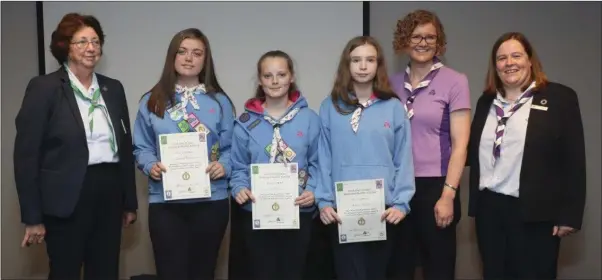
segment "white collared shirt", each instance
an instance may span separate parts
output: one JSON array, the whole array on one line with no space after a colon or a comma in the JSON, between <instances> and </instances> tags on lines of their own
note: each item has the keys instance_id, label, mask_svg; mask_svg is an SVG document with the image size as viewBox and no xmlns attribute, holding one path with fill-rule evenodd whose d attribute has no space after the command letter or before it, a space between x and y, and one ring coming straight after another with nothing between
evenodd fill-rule
<instances>
[{"instance_id":1,"label":"white collared shirt","mask_svg":"<svg viewBox=\"0 0 602 280\"><path fill-rule=\"evenodd\" d=\"M492 104L482 133L479 148L479 162L480 174L479 189L482 190L486 188L495 192L519 198L520 176L523 158L527 127L533 98L531 97L507 120L502 143L500 156L494 165L493 151L495 138L495 133L498 121L495 106ZM503 105L504 112L510 111L512 103L505 99L498 93L497 97ZM517 100L527 92L525 91Z\"/></svg>"},{"instance_id":2,"label":"white collared shirt","mask_svg":"<svg viewBox=\"0 0 602 280\"><path fill-rule=\"evenodd\" d=\"M107 163L118 162L119 160L118 154L112 151L110 141L111 130L107 118L101 109L96 109L92 114L94 121L94 128L92 132L90 130L88 111L90 104L90 102L81 98L76 95L75 98L77 102L84 126L88 145L89 155L88 165L92 165L102 163ZM97 77L94 72L91 86L87 90L72 72L67 65L65 65L71 82L87 97L91 97L95 90L99 88ZM101 94L97 103L106 106Z\"/></svg>"}]
</instances>

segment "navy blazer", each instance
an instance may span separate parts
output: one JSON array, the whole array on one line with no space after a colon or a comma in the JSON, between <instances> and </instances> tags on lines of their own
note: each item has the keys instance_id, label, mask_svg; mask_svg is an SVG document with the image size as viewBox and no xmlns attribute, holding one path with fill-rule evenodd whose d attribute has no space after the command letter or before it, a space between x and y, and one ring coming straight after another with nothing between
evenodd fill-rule
<instances>
[{"instance_id":1,"label":"navy blazer","mask_svg":"<svg viewBox=\"0 0 602 280\"><path fill-rule=\"evenodd\" d=\"M577 229L581 228L584 211L586 191L585 150L583 125L577 95L574 90L562 84L550 82L544 87L536 90L534 94L532 104L547 107L546 111L531 108L527 127L520 179L520 201L523 218L526 222L551 221L558 225L564 225ZM467 163L470 167L469 186L469 216L474 217L477 208L480 176L478 155L482 132L495 95L484 93L478 100L472 124L469 143Z\"/></svg>"},{"instance_id":2,"label":"navy blazer","mask_svg":"<svg viewBox=\"0 0 602 280\"><path fill-rule=\"evenodd\" d=\"M14 149L14 168L16 185L21 211L21 219L24 224L29 225L42 224L44 214L59 217L67 217L72 214L79 199L80 190L87 170L89 154L84 126L67 71L63 67L52 73L32 78L28 84L20 110L15 120L17 132ZM124 199L123 203L124 211L135 212L137 208L134 159L132 151L132 143L129 114L124 89L120 81L96 74L103 98L109 112L115 132L118 147L121 185Z\"/></svg>"}]
</instances>

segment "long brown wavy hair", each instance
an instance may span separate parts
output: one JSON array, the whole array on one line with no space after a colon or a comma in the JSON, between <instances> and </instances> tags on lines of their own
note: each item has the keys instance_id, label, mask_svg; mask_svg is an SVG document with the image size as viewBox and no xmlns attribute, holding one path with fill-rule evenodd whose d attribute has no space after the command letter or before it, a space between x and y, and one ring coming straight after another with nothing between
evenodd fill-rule
<instances>
[{"instance_id":1,"label":"long brown wavy hair","mask_svg":"<svg viewBox=\"0 0 602 280\"><path fill-rule=\"evenodd\" d=\"M385 62L381 45L373 38L369 36L358 36L349 41L341 54L336 77L331 93L332 102L338 112L342 114L349 114L356 108L361 105L358 100L350 97L349 93L354 91L353 84L354 82L350 72L351 52L358 47L366 44L371 45L377 49L377 66L376 75L373 81L373 91L376 97L382 100L387 100L393 98L399 98L391 88L389 81ZM347 108L341 108L340 103L341 101Z\"/></svg>"},{"instance_id":2,"label":"long brown wavy hair","mask_svg":"<svg viewBox=\"0 0 602 280\"><path fill-rule=\"evenodd\" d=\"M178 77L175 68L175 58L182 42L186 39L194 39L199 40L205 45L205 58L202 69L198 76L200 82L205 84L208 96L217 101L216 96L217 92L225 95L233 108L233 112L225 112L235 114L234 104L230 98L221 87L216 76L211 49L208 38L199 29L193 28L189 28L176 33L173 37L168 48L164 66L160 79L157 83L151 90L151 95L148 101L147 106L149 111L162 118L167 107L176 103L175 98L175 88Z\"/></svg>"}]
</instances>

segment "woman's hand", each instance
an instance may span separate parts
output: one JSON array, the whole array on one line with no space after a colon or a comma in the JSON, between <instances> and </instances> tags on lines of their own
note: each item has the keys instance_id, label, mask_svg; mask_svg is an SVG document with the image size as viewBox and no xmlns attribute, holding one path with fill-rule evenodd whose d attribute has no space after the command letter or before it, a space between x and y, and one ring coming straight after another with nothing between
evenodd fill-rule
<instances>
[{"instance_id":1,"label":"woman's hand","mask_svg":"<svg viewBox=\"0 0 602 280\"><path fill-rule=\"evenodd\" d=\"M39 244L43 242L46 234L45 227L42 223L37 225L30 225L26 226L25 231L24 237L21 244L21 247L24 247L29 246L33 244Z\"/></svg>"},{"instance_id":2,"label":"woman's hand","mask_svg":"<svg viewBox=\"0 0 602 280\"><path fill-rule=\"evenodd\" d=\"M440 228L444 228L450 225L453 220L454 216L454 211L453 198L442 196L437 202L434 208L434 211L436 223Z\"/></svg>"}]
</instances>

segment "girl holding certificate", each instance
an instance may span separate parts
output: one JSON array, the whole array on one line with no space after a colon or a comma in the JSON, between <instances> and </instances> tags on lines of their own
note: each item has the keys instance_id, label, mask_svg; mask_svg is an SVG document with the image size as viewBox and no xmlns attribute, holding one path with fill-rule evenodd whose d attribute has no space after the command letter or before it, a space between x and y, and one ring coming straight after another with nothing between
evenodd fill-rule
<instances>
[{"instance_id":1,"label":"girl holding certificate","mask_svg":"<svg viewBox=\"0 0 602 280\"><path fill-rule=\"evenodd\" d=\"M314 191L317 185L318 173L318 142L320 130L320 121L318 115L308 107L308 103L299 91L295 83L293 63L289 55L281 51L271 51L264 54L259 60L257 66L259 83L254 97L245 103L245 112L241 114L234 124L231 161L232 169L231 185L233 198L246 211L242 212L242 228L246 250L245 254L249 257L251 274L253 279L302 279L311 231L312 216L315 212L314 199ZM266 185L280 184L281 176L270 176L265 172L261 182L252 179L264 168L276 168L288 165L296 176L287 181L296 198L287 205L272 204L268 212L298 205L297 213L299 218L296 228L278 229L263 229L276 223L270 223L265 210L260 211L257 205L263 197L272 195L266 195ZM276 193L277 185L267 187ZM258 187L262 187L261 198L259 193Z\"/></svg>"},{"instance_id":2,"label":"girl holding certificate","mask_svg":"<svg viewBox=\"0 0 602 280\"><path fill-rule=\"evenodd\" d=\"M191 28L179 32L172 38L167 53L165 65L160 79L150 92L142 97L135 124L134 135L134 153L138 168L149 177L149 228L154 254L156 268L159 279L213 279L219 248L228 223L229 209L227 182L231 170L229 162L233 123L235 114L232 102L220 86L216 78L211 50L207 37L199 29ZM191 132L206 132L201 136L206 141L209 164L206 170L210 178L210 197L182 200L170 199L171 191L165 191L162 175L170 171L161 163L159 145L166 144L159 140L159 134L179 134ZM184 173L182 181L198 175Z\"/></svg>"},{"instance_id":3,"label":"girl holding certificate","mask_svg":"<svg viewBox=\"0 0 602 280\"><path fill-rule=\"evenodd\" d=\"M320 212L320 217L324 224L331 224L331 232L334 245L334 259L337 278L349 280L358 279L385 279L387 262L391 251L390 240L394 238L395 227L410 211L409 203L415 191L410 125L404 109L396 94L390 88L381 46L372 37L360 36L349 41L341 56L335 83L330 96L323 101L320 108L322 130L318 147L321 179L316 190L316 199ZM364 182L372 180L374 187L384 193L384 200L376 200L370 204L384 211L372 213L355 221L343 217L353 215L353 211L337 212L337 201L342 201L339 194L348 184L357 187L357 182ZM352 227L365 225L374 220L384 229L371 235L386 236L385 241L355 242L348 242L351 235L340 231L338 225ZM369 199L376 199L371 196L362 196L358 201Z\"/></svg>"}]
</instances>

